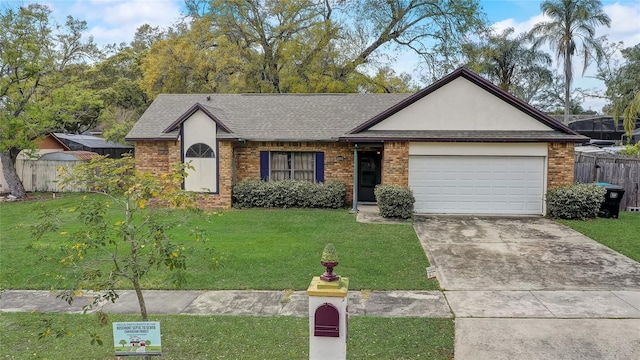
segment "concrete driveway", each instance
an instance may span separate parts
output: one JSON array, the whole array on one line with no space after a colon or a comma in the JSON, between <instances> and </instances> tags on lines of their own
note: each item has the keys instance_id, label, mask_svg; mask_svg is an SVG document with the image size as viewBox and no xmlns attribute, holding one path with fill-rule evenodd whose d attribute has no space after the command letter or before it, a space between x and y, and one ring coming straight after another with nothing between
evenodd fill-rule
<instances>
[{"instance_id":1,"label":"concrete driveway","mask_svg":"<svg viewBox=\"0 0 640 360\"><path fill-rule=\"evenodd\" d=\"M415 221L416 232L432 264L436 266L441 287L447 290L640 290L640 264L620 254L569 228L544 218L534 217L509 218L489 217L436 217L418 216Z\"/></svg>"},{"instance_id":2,"label":"concrete driveway","mask_svg":"<svg viewBox=\"0 0 640 360\"><path fill-rule=\"evenodd\" d=\"M451 308L456 317L455 360L509 359L530 360L539 359L640 359L640 264L568 228L547 219L534 217L416 216L415 229L432 265Z\"/></svg>"}]
</instances>

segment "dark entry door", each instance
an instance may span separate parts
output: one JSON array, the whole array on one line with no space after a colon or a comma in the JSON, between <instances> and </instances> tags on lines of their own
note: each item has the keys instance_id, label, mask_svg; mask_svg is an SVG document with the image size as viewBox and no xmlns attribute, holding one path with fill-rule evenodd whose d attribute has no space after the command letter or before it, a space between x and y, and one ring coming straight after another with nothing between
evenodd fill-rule
<instances>
[{"instance_id":1,"label":"dark entry door","mask_svg":"<svg viewBox=\"0 0 640 360\"><path fill-rule=\"evenodd\" d=\"M358 153L359 160L358 165L358 201L365 202L376 202L374 192L375 186L381 183L381 162L382 156L380 152L375 151Z\"/></svg>"}]
</instances>

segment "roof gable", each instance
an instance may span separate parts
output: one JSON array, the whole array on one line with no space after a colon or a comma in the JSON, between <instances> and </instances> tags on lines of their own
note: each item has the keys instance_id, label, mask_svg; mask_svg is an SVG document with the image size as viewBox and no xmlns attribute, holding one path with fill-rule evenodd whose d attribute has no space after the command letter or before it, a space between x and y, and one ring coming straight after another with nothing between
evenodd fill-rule
<instances>
[{"instance_id":1,"label":"roof gable","mask_svg":"<svg viewBox=\"0 0 640 360\"><path fill-rule=\"evenodd\" d=\"M349 134L356 134L366 131L511 131L559 131L566 134L577 135L571 129L504 91L465 68L460 68L447 76L353 129Z\"/></svg>"},{"instance_id":2,"label":"roof gable","mask_svg":"<svg viewBox=\"0 0 640 360\"><path fill-rule=\"evenodd\" d=\"M37 139L36 140L37 147L40 149L56 149L61 148L66 151L72 150L68 146L55 135L55 133L49 133L45 137Z\"/></svg>"},{"instance_id":3,"label":"roof gable","mask_svg":"<svg viewBox=\"0 0 640 360\"><path fill-rule=\"evenodd\" d=\"M186 121L198 111L201 111L217 124L218 127L225 132L231 133L233 132L214 115L212 110L205 106L197 102L195 104L179 117L165 129L164 128L163 133L170 133L176 130Z\"/></svg>"}]
</instances>

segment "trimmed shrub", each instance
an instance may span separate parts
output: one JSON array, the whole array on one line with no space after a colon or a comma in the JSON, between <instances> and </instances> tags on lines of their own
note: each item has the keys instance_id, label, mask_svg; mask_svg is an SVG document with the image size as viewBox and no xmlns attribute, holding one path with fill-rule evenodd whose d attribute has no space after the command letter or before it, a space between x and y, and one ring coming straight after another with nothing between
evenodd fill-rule
<instances>
[{"instance_id":1,"label":"trimmed shrub","mask_svg":"<svg viewBox=\"0 0 640 360\"><path fill-rule=\"evenodd\" d=\"M254 181L242 182L234 186L233 191L233 206L239 208L249 208L253 207L268 208L339 208L344 206L346 195L346 187L344 183L337 182L315 183L304 181L285 180L283 181L272 181L266 182Z\"/></svg>"},{"instance_id":2,"label":"trimmed shrub","mask_svg":"<svg viewBox=\"0 0 640 360\"><path fill-rule=\"evenodd\" d=\"M601 204L605 199L606 189L596 184L574 184L571 185L559 187L548 190L546 196L547 212L548 216L555 218L568 219L582 219L595 218L598 214Z\"/></svg>"},{"instance_id":3,"label":"trimmed shrub","mask_svg":"<svg viewBox=\"0 0 640 360\"><path fill-rule=\"evenodd\" d=\"M413 213L415 200L412 192L409 188L396 185L378 185L375 189L375 194L379 210L381 216L388 218L399 218L406 219L411 217Z\"/></svg>"}]
</instances>

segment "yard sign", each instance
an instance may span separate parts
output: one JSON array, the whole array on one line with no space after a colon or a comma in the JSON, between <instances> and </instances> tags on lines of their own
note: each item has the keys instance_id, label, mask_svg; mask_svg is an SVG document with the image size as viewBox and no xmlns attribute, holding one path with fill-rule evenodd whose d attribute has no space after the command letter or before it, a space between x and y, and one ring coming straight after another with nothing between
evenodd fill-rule
<instances>
[{"instance_id":1,"label":"yard sign","mask_svg":"<svg viewBox=\"0 0 640 360\"><path fill-rule=\"evenodd\" d=\"M118 356L158 356L162 355L161 348L160 322L113 322L113 328L115 355Z\"/></svg>"}]
</instances>

